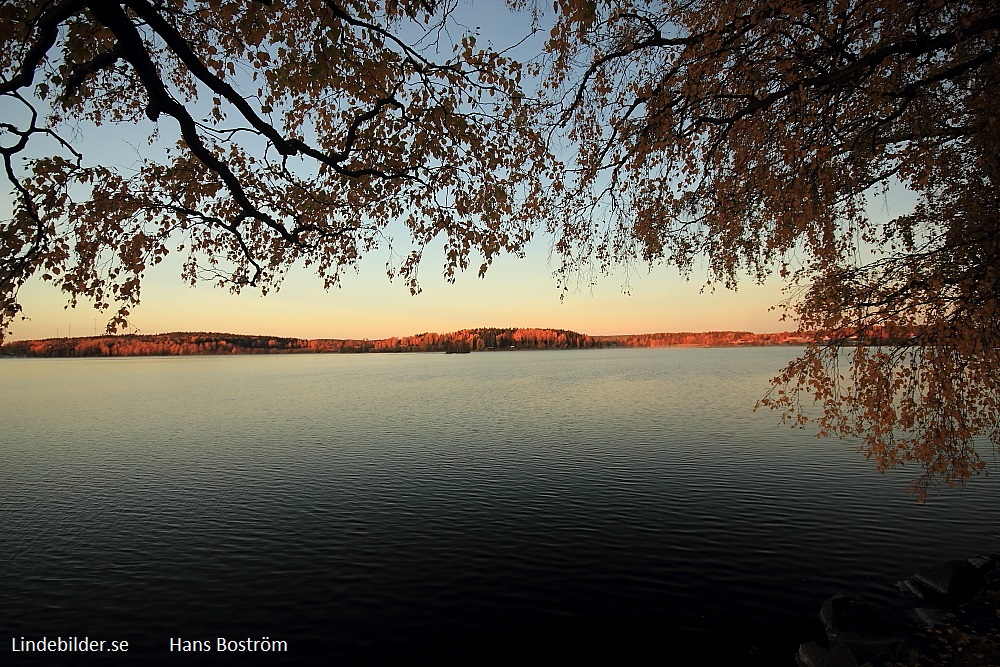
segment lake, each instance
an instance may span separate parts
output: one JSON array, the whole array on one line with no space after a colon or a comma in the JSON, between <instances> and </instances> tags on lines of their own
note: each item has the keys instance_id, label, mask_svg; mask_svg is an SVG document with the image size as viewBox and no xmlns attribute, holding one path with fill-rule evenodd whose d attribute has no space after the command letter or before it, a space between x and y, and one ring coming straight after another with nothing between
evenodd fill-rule
<instances>
[{"instance_id":1,"label":"lake","mask_svg":"<svg viewBox=\"0 0 1000 667\"><path fill-rule=\"evenodd\" d=\"M993 475L916 505L905 490L916 469L878 474L849 441L814 438L811 431L782 427L775 413L751 411L777 370L798 351L788 348L508 352L471 354L297 355L97 359L7 359L0 361L0 537L0 663L52 665L52 654L14 651L20 638L128 641L128 654L102 655L106 664L237 664L439 664L611 658L628 665L650 650L668 659L686 649L711 660L792 665L797 644L820 637L818 613L822 601L839 590L884 594L892 582L941 561L997 550L999 485ZM254 653L218 653L219 639L258 641ZM74 653L65 664L86 664L89 653ZM181 653L205 641L212 652Z\"/></svg>"}]
</instances>

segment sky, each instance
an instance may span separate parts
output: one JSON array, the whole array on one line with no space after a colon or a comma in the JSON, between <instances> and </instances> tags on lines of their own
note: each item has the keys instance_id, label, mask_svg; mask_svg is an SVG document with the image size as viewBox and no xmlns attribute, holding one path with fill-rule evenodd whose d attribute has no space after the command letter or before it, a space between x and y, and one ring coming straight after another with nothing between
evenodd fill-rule
<instances>
[{"instance_id":1,"label":"sky","mask_svg":"<svg viewBox=\"0 0 1000 667\"><path fill-rule=\"evenodd\" d=\"M440 274L444 256L440 247L430 246L420 270L422 293L412 296L405 284L386 279L387 253L376 250L362 261L358 273L346 272L341 287L324 291L321 281L307 270L291 270L279 291L264 297L251 289L239 296L205 283L192 288L180 279L181 257L171 257L147 273L140 305L131 315L132 331L156 333L175 331L208 331L313 338L378 338L488 326L552 327L596 335L674 331L738 330L764 332L794 329L793 323L780 321L781 311L772 309L784 299L779 280L756 286L748 278L736 293L723 289L702 291L705 272L697 267L688 279L671 267L639 268L626 276L623 272L599 278L596 285L568 291L562 301L553 272L556 260L550 261L549 239L538 237L527 247L525 259L501 255L481 280L474 269L449 285ZM22 288L19 296L27 319L13 322L9 340L102 334L111 313L100 313L83 301L75 308L66 308L67 296L51 285L34 279ZM128 164L145 139L119 127L85 132L81 140L86 152L110 163ZM491 42L515 43L525 27L503 23L510 15L489 15L500 3L477 4L474 24L491 26ZM0 192L4 218L10 213L10 196Z\"/></svg>"},{"instance_id":2,"label":"sky","mask_svg":"<svg viewBox=\"0 0 1000 667\"><path fill-rule=\"evenodd\" d=\"M237 295L205 283L191 288L180 279L180 263L169 259L148 273L140 305L130 317L138 332L205 331L313 338L380 338L485 326L546 327L568 329L592 335L678 331L735 330L766 332L795 328L768 309L783 299L779 284L745 285L736 292L723 289L701 293L702 281L682 279L673 268L661 267L627 276L621 273L600 278L594 288L571 289L561 302L544 242L531 243L524 259L501 256L481 280L474 271L458 276L453 285L440 276L440 252L429 252L421 271L422 293L413 296L402 282L389 282L384 271L385 257L376 253L361 262L358 273L346 273L342 286L325 291L319 278L305 270L291 271L278 292L262 297L253 290ZM20 293L28 320L13 323L11 340L102 334L109 314L103 315L85 303L67 310L65 295L49 284L33 279Z\"/></svg>"}]
</instances>

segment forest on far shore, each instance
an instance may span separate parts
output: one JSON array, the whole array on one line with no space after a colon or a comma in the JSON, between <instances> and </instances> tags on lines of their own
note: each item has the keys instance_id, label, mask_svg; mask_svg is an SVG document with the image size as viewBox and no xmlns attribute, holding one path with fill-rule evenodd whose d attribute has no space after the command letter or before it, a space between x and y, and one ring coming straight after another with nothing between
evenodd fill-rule
<instances>
[{"instance_id":1,"label":"forest on far shore","mask_svg":"<svg viewBox=\"0 0 1000 667\"><path fill-rule=\"evenodd\" d=\"M763 334L735 331L634 334L611 336L592 336L568 330L540 328L475 328L446 333L428 333L382 339L310 339L219 333L180 332L157 334L131 334L16 341L2 345L3 356L32 357L112 357L229 354L441 352L457 353L512 350L667 347L687 346L697 347L758 346L807 343L807 339L791 332L769 333Z\"/></svg>"}]
</instances>

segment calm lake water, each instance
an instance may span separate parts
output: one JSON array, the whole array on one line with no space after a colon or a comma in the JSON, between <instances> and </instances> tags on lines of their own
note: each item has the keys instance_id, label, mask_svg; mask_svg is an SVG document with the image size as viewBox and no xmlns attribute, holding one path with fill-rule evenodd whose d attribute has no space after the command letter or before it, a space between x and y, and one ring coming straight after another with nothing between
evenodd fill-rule
<instances>
[{"instance_id":1,"label":"calm lake water","mask_svg":"<svg viewBox=\"0 0 1000 667\"><path fill-rule=\"evenodd\" d=\"M772 376L797 350L765 348L512 352L463 355L266 356L2 361L0 367L0 664L54 664L51 654L13 653L11 640L68 637L129 641L129 655L104 656L103 664L198 664L190 656L170 651L170 640L209 640L211 663L310 664L320 658L342 665L545 660L556 663L610 656L627 665L650 649L670 662L687 647L703 657L791 665L798 644L818 637L820 603L838 590L885 592L889 583L939 561L1000 549L996 475L916 505L906 493L910 470L879 476L851 442L815 439L810 432L779 427L776 414L750 412ZM217 654L218 638L287 641L288 653ZM58 664L84 664L84 654L73 654Z\"/></svg>"}]
</instances>

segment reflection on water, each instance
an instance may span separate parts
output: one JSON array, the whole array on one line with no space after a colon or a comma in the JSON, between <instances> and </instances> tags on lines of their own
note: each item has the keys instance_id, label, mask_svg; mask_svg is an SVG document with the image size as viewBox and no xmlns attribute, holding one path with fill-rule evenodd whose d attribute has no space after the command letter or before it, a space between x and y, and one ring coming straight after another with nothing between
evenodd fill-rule
<instances>
[{"instance_id":1,"label":"reflection on water","mask_svg":"<svg viewBox=\"0 0 1000 667\"><path fill-rule=\"evenodd\" d=\"M130 640L134 658L177 664L169 639L268 638L288 640L290 653L271 663L308 662L315 654L353 664L462 658L541 658L529 644L559 660L605 653L621 658L670 646L694 646L699 654L791 664L796 645L814 634L819 603L838 589L880 589L882 580L901 578L931 562L996 549L998 484L991 477L917 507L905 494L907 470L881 477L847 444L780 427L775 416L750 410L792 350L783 348L512 352L465 355L294 356L73 360L3 360L4 437L0 441L0 522L4 570L0 585L0 638L80 635Z\"/></svg>"}]
</instances>

